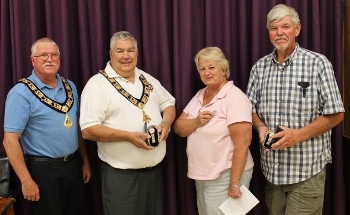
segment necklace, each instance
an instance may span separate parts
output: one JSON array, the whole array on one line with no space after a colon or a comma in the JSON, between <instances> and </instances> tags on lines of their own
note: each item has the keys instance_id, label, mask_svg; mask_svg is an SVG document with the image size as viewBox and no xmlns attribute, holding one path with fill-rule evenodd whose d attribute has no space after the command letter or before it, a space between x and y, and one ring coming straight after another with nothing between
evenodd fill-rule
<instances>
[{"instance_id":1,"label":"necklace","mask_svg":"<svg viewBox=\"0 0 350 215\"><path fill-rule=\"evenodd\" d=\"M105 70L101 70L100 72L115 88L118 92L122 95L130 102L142 110L143 117L143 121L148 123L152 120L151 119L146 113L143 109L149 98L151 91L153 88L148 82L145 77L141 74L139 78L143 86L143 92L141 98L139 99L136 98L129 93L113 78L109 78L108 75Z\"/></svg>"},{"instance_id":2,"label":"necklace","mask_svg":"<svg viewBox=\"0 0 350 215\"><path fill-rule=\"evenodd\" d=\"M44 94L33 82L26 78L19 79L19 83L24 83L30 90L42 103L46 105L52 109L65 114L64 127L69 128L73 126L73 122L71 120L68 115L68 112L71 108L74 102L74 99L71 87L68 82L64 77L60 76L61 79L64 85L65 90L66 94L66 99L64 103L59 103L51 99Z\"/></svg>"}]
</instances>

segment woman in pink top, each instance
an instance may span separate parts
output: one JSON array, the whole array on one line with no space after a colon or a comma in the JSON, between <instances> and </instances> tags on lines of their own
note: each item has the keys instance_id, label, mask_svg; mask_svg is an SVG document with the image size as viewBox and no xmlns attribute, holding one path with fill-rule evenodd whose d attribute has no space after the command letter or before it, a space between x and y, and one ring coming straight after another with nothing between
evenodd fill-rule
<instances>
[{"instance_id":1,"label":"woman in pink top","mask_svg":"<svg viewBox=\"0 0 350 215\"><path fill-rule=\"evenodd\" d=\"M207 86L197 92L197 93L188 104L174 124L174 130L180 137L187 137L188 177L195 180L197 195L197 201L198 211L200 215L223 215L219 207L228 197L239 198L243 195L240 190L241 185L248 187L252 176L254 163L249 148L252 136L252 108L251 103L244 93L231 82L227 80L230 74L229 69L229 63L221 49L216 47L208 47L199 51L194 58L201 80Z\"/></svg>"}]
</instances>

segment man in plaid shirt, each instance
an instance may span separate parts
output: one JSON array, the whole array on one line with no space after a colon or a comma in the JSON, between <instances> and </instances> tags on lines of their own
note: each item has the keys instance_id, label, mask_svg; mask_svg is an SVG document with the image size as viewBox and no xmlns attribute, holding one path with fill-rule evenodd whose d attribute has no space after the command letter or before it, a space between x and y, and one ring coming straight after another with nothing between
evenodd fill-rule
<instances>
[{"instance_id":1,"label":"man in plaid shirt","mask_svg":"<svg viewBox=\"0 0 350 215\"><path fill-rule=\"evenodd\" d=\"M281 4L274 7L267 15L267 26L270 40L276 49L271 53L260 59L252 68L248 85L247 94L253 105L253 124L259 134L259 139L262 144L265 140L265 134L270 129L275 129L277 125L282 131L271 136L278 139L269 150L261 147L261 160L262 170L267 180L266 185L266 202L270 214L322 214L326 168L326 164L332 162L331 151L331 129L343 120L344 112L343 105L331 63L321 54L310 51L300 47L296 41L296 37L300 34L301 26L298 14L293 8Z\"/></svg>"}]
</instances>

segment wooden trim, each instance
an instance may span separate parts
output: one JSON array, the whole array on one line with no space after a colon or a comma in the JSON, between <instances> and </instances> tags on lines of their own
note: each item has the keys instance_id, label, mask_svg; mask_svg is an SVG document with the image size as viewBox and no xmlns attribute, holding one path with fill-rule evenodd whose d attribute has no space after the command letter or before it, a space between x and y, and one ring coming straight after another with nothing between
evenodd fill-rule
<instances>
[{"instance_id":1,"label":"wooden trim","mask_svg":"<svg viewBox=\"0 0 350 215\"><path fill-rule=\"evenodd\" d=\"M345 114L343 124L344 131L343 132L344 136L345 136L350 139L350 0L346 0L345 2L344 21L343 42L343 98L345 110Z\"/></svg>"},{"instance_id":2,"label":"wooden trim","mask_svg":"<svg viewBox=\"0 0 350 215\"><path fill-rule=\"evenodd\" d=\"M13 206L16 200L13 198L1 198L0 196L0 214L3 215L14 215L14 206Z\"/></svg>"}]
</instances>

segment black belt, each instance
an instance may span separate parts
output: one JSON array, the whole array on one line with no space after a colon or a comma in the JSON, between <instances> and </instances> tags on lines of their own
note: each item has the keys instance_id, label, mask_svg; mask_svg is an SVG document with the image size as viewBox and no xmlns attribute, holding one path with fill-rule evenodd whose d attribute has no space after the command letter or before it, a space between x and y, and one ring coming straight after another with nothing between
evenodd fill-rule
<instances>
[{"instance_id":1,"label":"black belt","mask_svg":"<svg viewBox=\"0 0 350 215\"><path fill-rule=\"evenodd\" d=\"M134 168L129 169L125 169L125 170L138 171L149 171L153 170L157 167L160 166L160 163L159 163L154 166L141 168L133 169Z\"/></svg>"},{"instance_id":2,"label":"black belt","mask_svg":"<svg viewBox=\"0 0 350 215\"><path fill-rule=\"evenodd\" d=\"M72 154L62 157L57 158L53 158L45 156L40 156L28 155L24 155L24 157L26 161L43 162L68 162L72 160L76 157L77 153L77 151Z\"/></svg>"}]
</instances>

